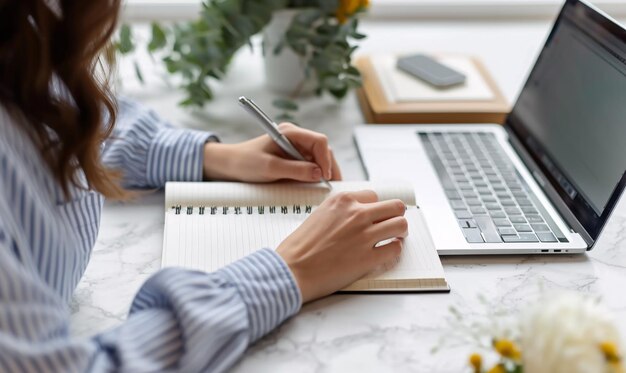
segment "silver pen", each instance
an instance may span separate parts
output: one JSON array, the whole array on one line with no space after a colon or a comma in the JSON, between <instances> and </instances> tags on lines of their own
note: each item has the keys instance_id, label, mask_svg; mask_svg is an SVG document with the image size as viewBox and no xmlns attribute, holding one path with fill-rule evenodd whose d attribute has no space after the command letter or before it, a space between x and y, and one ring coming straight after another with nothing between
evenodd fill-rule
<instances>
[{"instance_id":1,"label":"silver pen","mask_svg":"<svg viewBox=\"0 0 626 373\"><path fill-rule=\"evenodd\" d=\"M272 120L251 100L243 96L239 98L240 105L249 113L258 120L259 123L264 130L277 145L294 159L302 161L308 161L302 155L279 130L277 124ZM323 176L321 180L329 189L333 189L331 185Z\"/></svg>"}]
</instances>

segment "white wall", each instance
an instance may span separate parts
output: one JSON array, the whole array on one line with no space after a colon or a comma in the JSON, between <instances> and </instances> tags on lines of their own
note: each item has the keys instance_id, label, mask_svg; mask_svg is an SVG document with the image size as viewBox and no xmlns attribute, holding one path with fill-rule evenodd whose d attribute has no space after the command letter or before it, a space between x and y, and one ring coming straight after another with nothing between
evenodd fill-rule
<instances>
[{"instance_id":1,"label":"white wall","mask_svg":"<svg viewBox=\"0 0 626 373\"><path fill-rule=\"evenodd\" d=\"M368 17L377 18L452 19L496 19L551 18L555 16L562 4L562 0L372 0L372 7ZM129 20L150 20L154 19L165 20L188 19L196 16L200 8L200 0L125 0L124 19ZM615 18L626 17L626 0L597 0L591 2Z\"/></svg>"}]
</instances>

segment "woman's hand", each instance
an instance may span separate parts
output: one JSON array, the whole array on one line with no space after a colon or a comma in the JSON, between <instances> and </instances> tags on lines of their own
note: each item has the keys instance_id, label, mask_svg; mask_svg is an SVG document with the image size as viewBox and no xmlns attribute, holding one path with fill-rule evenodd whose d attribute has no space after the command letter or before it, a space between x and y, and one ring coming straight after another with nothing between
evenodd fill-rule
<instances>
[{"instance_id":1,"label":"woman's hand","mask_svg":"<svg viewBox=\"0 0 626 373\"><path fill-rule=\"evenodd\" d=\"M309 162L294 160L285 153L267 134L242 143L235 144L207 143L205 147L204 160L204 173L205 179L214 180L228 180L248 182L269 182L284 179L291 179L306 182L318 182L323 177L329 180L341 180L341 173L325 135L301 128L289 123L282 123L279 127L282 134L286 136Z\"/></svg>"},{"instance_id":2,"label":"woman's hand","mask_svg":"<svg viewBox=\"0 0 626 373\"><path fill-rule=\"evenodd\" d=\"M304 303L327 295L341 289L362 277L379 266L397 259L401 251L403 239L408 233L408 224L404 216L405 206L400 200L378 201L377 195L371 191L342 193L330 198L320 205L303 224L279 245L277 252L285 261L294 275L302 294ZM389 244L375 248L376 243L393 238Z\"/></svg>"}]
</instances>

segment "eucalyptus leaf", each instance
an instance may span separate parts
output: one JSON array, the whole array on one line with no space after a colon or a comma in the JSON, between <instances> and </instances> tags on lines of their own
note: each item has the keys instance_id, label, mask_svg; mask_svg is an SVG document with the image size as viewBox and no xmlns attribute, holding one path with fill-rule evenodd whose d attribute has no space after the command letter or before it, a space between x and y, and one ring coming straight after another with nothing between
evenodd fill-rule
<instances>
[{"instance_id":1,"label":"eucalyptus leaf","mask_svg":"<svg viewBox=\"0 0 626 373\"><path fill-rule=\"evenodd\" d=\"M123 24L120 29L119 36L119 40L117 44L117 49L123 54L127 54L133 51L135 48L132 38L132 32L130 26L126 24Z\"/></svg>"},{"instance_id":2,"label":"eucalyptus leaf","mask_svg":"<svg viewBox=\"0 0 626 373\"><path fill-rule=\"evenodd\" d=\"M344 88L335 90L330 90L331 95L337 99L342 99L347 95L348 89L347 84Z\"/></svg>"},{"instance_id":3,"label":"eucalyptus leaf","mask_svg":"<svg viewBox=\"0 0 626 373\"><path fill-rule=\"evenodd\" d=\"M309 38L309 42L315 47L323 47L329 44L330 39L331 41L330 37L322 35L311 35Z\"/></svg>"},{"instance_id":4,"label":"eucalyptus leaf","mask_svg":"<svg viewBox=\"0 0 626 373\"><path fill-rule=\"evenodd\" d=\"M329 35L335 35L337 32L340 26L331 24L324 23L316 27L316 32L320 34Z\"/></svg>"},{"instance_id":5,"label":"eucalyptus leaf","mask_svg":"<svg viewBox=\"0 0 626 373\"><path fill-rule=\"evenodd\" d=\"M330 91L343 90L346 86L346 84L336 76L327 76L323 81L323 86Z\"/></svg>"},{"instance_id":6,"label":"eucalyptus leaf","mask_svg":"<svg viewBox=\"0 0 626 373\"><path fill-rule=\"evenodd\" d=\"M293 23L289 28L287 31L287 37L290 38L307 38L310 34L309 28L308 28L296 23Z\"/></svg>"},{"instance_id":7,"label":"eucalyptus leaf","mask_svg":"<svg viewBox=\"0 0 626 373\"><path fill-rule=\"evenodd\" d=\"M161 49L166 46L167 40L166 33L162 27L157 23L152 23L151 27L152 29L152 37L150 42L148 45L148 51L153 52L157 50Z\"/></svg>"},{"instance_id":8,"label":"eucalyptus leaf","mask_svg":"<svg viewBox=\"0 0 626 373\"><path fill-rule=\"evenodd\" d=\"M293 51L298 54L302 56L304 56L306 53L307 49L306 47L306 43L300 42L296 42L298 43L289 43L290 46Z\"/></svg>"},{"instance_id":9,"label":"eucalyptus leaf","mask_svg":"<svg viewBox=\"0 0 626 373\"><path fill-rule=\"evenodd\" d=\"M365 39L367 36L363 34L356 32L352 32L351 34L350 32L350 37L354 38L352 39L360 40Z\"/></svg>"}]
</instances>

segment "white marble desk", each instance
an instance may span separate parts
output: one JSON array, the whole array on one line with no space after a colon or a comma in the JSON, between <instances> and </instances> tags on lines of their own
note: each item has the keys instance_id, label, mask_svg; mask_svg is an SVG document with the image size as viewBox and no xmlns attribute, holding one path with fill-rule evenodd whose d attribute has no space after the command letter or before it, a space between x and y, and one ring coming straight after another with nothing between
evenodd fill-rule
<instances>
[{"instance_id":1,"label":"white marble desk","mask_svg":"<svg viewBox=\"0 0 626 373\"><path fill-rule=\"evenodd\" d=\"M618 318L622 336L626 337L626 300L621 292L626 282L626 207L623 202L594 251L586 255L554 257L449 257L442 260L453 291L449 294L378 295L348 295L332 296L305 306L301 313L251 348L234 370L240 372L385 372L458 372L464 370L470 347L461 345L433 355L429 351L448 330L449 306L454 306L471 317L485 313L477 297L482 294L493 304L511 311L519 309L544 289L565 289L600 295ZM90 264L73 300L72 330L76 336L87 336L120 323L125 318L132 297L143 281L159 268L163 219L163 192L155 192L128 204L107 203L104 210L101 231ZM481 57L502 87L509 100L513 100L548 30L549 22L501 23L365 23L365 31L369 35L360 52L391 51L419 50L472 53ZM155 78L143 89L125 79L124 92L138 98L178 125L217 131L225 142L236 141L259 135L259 130L236 105L236 97L243 94L254 98L266 108L273 97L264 90L261 59L258 47L254 53L244 49L237 57L227 79L216 88L218 98L201 114L192 115L175 106L181 95ZM353 96L340 106L327 99L303 103L299 118L302 124L328 134L346 179L360 179L364 177L351 137L352 126L362 120ZM128 76L126 68L122 68L122 76Z\"/></svg>"}]
</instances>

